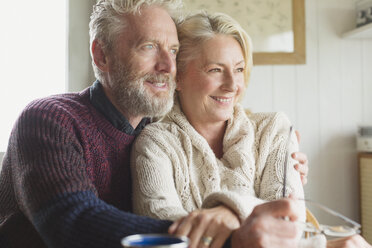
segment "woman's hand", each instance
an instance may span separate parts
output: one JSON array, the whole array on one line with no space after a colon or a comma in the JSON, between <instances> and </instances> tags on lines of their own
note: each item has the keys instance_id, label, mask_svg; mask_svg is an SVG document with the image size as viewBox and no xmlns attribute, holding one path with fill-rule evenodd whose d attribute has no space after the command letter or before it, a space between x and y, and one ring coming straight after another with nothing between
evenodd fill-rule
<instances>
[{"instance_id":1,"label":"woman's hand","mask_svg":"<svg viewBox=\"0 0 372 248\"><path fill-rule=\"evenodd\" d=\"M292 158L298 161L299 163L295 165L295 169L300 173L302 183L304 186L307 182L307 177L309 169L308 166L308 162L307 155L304 153L300 152L296 152L292 154L291 153ZM297 138L299 144L300 142L300 135L298 131L297 130L295 131Z\"/></svg>"},{"instance_id":2,"label":"woman's hand","mask_svg":"<svg viewBox=\"0 0 372 248\"><path fill-rule=\"evenodd\" d=\"M348 237L337 239L327 241L327 248L371 248L372 246L366 242L366 240L359 235L354 235Z\"/></svg>"},{"instance_id":3,"label":"woman's hand","mask_svg":"<svg viewBox=\"0 0 372 248\"><path fill-rule=\"evenodd\" d=\"M178 220L171 225L168 230L170 234L188 236L190 240L189 248L208 248L206 247L217 248L222 247L232 231L240 227L240 223L238 218L234 212L225 206L219 206L214 208L197 210L193 211L189 215Z\"/></svg>"}]
</instances>

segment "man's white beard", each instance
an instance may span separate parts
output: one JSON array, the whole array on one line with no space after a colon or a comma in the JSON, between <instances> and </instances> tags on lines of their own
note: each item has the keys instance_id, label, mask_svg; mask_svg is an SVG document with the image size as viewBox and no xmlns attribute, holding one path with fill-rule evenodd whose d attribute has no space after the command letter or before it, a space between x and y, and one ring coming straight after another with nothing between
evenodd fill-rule
<instances>
[{"instance_id":1,"label":"man's white beard","mask_svg":"<svg viewBox=\"0 0 372 248\"><path fill-rule=\"evenodd\" d=\"M168 74L161 74L155 75L151 74L139 75L134 71L129 63L123 63L117 62L115 65L115 71L111 77L111 83L113 86L113 95L116 102L123 111L132 117L142 116L145 117L158 117L163 116L168 112L169 112L173 105L173 97L176 85L174 78ZM164 83L168 84L168 91L161 91L157 93L152 93L148 88L146 90L145 81Z\"/></svg>"}]
</instances>

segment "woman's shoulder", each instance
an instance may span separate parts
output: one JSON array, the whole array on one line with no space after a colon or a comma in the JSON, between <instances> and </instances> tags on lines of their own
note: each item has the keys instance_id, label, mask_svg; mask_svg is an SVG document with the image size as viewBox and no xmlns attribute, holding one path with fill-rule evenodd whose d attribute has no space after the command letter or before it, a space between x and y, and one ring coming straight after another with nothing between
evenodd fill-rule
<instances>
[{"instance_id":1,"label":"woman's shoulder","mask_svg":"<svg viewBox=\"0 0 372 248\"><path fill-rule=\"evenodd\" d=\"M189 138L176 124L162 120L162 121L149 124L144 128L136 138L133 145L132 150L132 159L136 160L135 159L140 156L150 157L155 156L158 158L167 159L175 158L185 156L183 151L185 145L189 146L191 142Z\"/></svg>"},{"instance_id":2,"label":"woman's shoulder","mask_svg":"<svg viewBox=\"0 0 372 248\"><path fill-rule=\"evenodd\" d=\"M278 131L283 130L287 130L291 123L289 119L285 113L283 112L258 112L256 113L248 113L247 115L252 124L258 132L259 131L263 131L268 130L272 131L276 130Z\"/></svg>"},{"instance_id":3,"label":"woman's shoulder","mask_svg":"<svg viewBox=\"0 0 372 248\"><path fill-rule=\"evenodd\" d=\"M141 133L141 134L144 133L144 134L149 133L176 133L180 131L178 126L175 122L168 118L168 116L166 116L161 119L150 123L149 123L144 129Z\"/></svg>"},{"instance_id":4,"label":"woman's shoulder","mask_svg":"<svg viewBox=\"0 0 372 248\"><path fill-rule=\"evenodd\" d=\"M247 115L250 120L257 123L263 123L275 121L288 121L289 123L289 119L287 115L283 112L247 112Z\"/></svg>"},{"instance_id":5,"label":"woman's shoulder","mask_svg":"<svg viewBox=\"0 0 372 248\"><path fill-rule=\"evenodd\" d=\"M181 134L178 134L182 131L179 129L177 125L170 121L166 118L164 118L160 120L149 124L143 129L137 137L135 142L136 144L145 145L150 142L161 143L167 143L177 139L177 137Z\"/></svg>"}]
</instances>

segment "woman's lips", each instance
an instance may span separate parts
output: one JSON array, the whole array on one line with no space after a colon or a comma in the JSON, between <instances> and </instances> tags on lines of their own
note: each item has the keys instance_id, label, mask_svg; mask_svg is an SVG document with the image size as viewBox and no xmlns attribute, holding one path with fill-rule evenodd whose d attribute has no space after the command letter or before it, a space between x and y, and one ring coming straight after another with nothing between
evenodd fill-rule
<instances>
[{"instance_id":1,"label":"woman's lips","mask_svg":"<svg viewBox=\"0 0 372 248\"><path fill-rule=\"evenodd\" d=\"M219 102L223 103L227 103L232 101L233 99L233 97L221 97L211 96L211 98Z\"/></svg>"}]
</instances>

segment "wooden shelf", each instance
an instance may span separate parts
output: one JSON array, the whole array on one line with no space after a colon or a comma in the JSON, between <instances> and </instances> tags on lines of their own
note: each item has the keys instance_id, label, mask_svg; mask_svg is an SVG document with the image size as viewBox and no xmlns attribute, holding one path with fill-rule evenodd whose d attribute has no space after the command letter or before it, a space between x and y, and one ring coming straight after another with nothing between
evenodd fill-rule
<instances>
[{"instance_id":1,"label":"wooden shelf","mask_svg":"<svg viewBox=\"0 0 372 248\"><path fill-rule=\"evenodd\" d=\"M372 153L359 153L359 171L360 193L360 209L362 229L362 234L365 239L370 243L372 242L372 216L371 214L372 204Z\"/></svg>"},{"instance_id":2,"label":"wooden shelf","mask_svg":"<svg viewBox=\"0 0 372 248\"><path fill-rule=\"evenodd\" d=\"M372 23L369 23L369 24L362 26L353 30L347 32L342 35L343 38L352 39L372 39Z\"/></svg>"}]
</instances>

